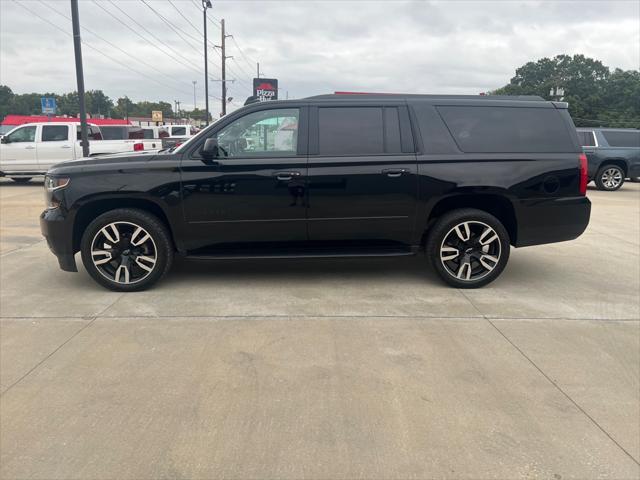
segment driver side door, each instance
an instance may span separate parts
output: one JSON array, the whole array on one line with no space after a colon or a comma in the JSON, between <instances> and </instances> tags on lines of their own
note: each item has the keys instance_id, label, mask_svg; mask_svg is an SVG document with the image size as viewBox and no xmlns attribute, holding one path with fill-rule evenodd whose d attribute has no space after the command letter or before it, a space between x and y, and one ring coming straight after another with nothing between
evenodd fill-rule
<instances>
[{"instance_id":1,"label":"driver side door","mask_svg":"<svg viewBox=\"0 0 640 480\"><path fill-rule=\"evenodd\" d=\"M308 110L305 106L286 105L270 108L264 104L250 111L234 116L207 135L203 135L192 149L185 153L181 163L182 195L188 242L187 250L220 246L224 244L307 241L306 215L307 201L307 138ZM207 138L216 138L219 146L217 158L204 159L200 152Z\"/></svg>"},{"instance_id":2,"label":"driver side door","mask_svg":"<svg viewBox=\"0 0 640 480\"><path fill-rule=\"evenodd\" d=\"M27 125L14 130L3 138L3 142L0 147L0 171L7 172L39 172L37 159L36 136L38 127L34 125Z\"/></svg>"}]
</instances>

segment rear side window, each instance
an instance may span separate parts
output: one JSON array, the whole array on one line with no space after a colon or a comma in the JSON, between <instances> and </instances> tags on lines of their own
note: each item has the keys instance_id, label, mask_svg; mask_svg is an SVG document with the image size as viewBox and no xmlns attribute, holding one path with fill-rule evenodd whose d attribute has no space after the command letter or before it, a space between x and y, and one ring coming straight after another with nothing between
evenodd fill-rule
<instances>
[{"instance_id":1,"label":"rear side window","mask_svg":"<svg viewBox=\"0 0 640 480\"><path fill-rule=\"evenodd\" d=\"M42 127L42 142L57 141L64 141L68 140L68 132L69 128L65 125L46 125Z\"/></svg>"},{"instance_id":2,"label":"rear side window","mask_svg":"<svg viewBox=\"0 0 640 480\"><path fill-rule=\"evenodd\" d=\"M122 140L126 139L125 134L126 127L103 127L101 128L103 139L106 140Z\"/></svg>"},{"instance_id":3,"label":"rear side window","mask_svg":"<svg viewBox=\"0 0 640 480\"><path fill-rule=\"evenodd\" d=\"M579 140L581 146L594 146L596 145L595 140L594 133L590 131L577 131L577 133Z\"/></svg>"},{"instance_id":4,"label":"rear side window","mask_svg":"<svg viewBox=\"0 0 640 480\"><path fill-rule=\"evenodd\" d=\"M383 115L383 108L379 107L327 107L319 109L319 155L352 155L385 154L384 141L385 137ZM395 126L389 130L389 137L399 137L399 127ZM396 113L395 121L397 122L397 108ZM391 118L392 113L388 113Z\"/></svg>"},{"instance_id":5,"label":"rear side window","mask_svg":"<svg viewBox=\"0 0 640 480\"><path fill-rule=\"evenodd\" d=\"M172 127L172 134L173 136L180 135L186 135L187 133L186 127Z\"/></svg>"},{"instance_id":6,"label":"rear side window","mask_svg":"<svg viewBox=\"0 0 640 480\"><path fill-rule=\"evenodd\" d=\"M154 133L153 129L147 128L148 129L143 129L145 139L153 139L154 137Z\"/></svg>"},{"instance_id":7,"label":"rear side window","mask_svg":"<svg viewBox=\"0 0 640 480\"><path fill-rule=\"evenodd\" d=\"M89 140L102 140L102 136L101 131L98 126L88 126L87 129L87 135ZM81 127L82 126L78 125L77 132L77 140L81 140Z\"/></svg>"},{"instance_id":8,"label":"rear side window","mask_svg":"<svg viewBox=\"0 0 640 480\"><path fill-rule=\"evenodd\" d=\"M549 108L470 106L439 106L437 108L460 150L471 153L545 153L574 152L576 148L570 135L558 110Z\"/></svg>"},{"instance_id":9,"label":"rear side window","mask_svg":"<svg viewBox=\"0 0 640 480\"><path fill-rule=\"evenodd\" d=\"M143 129L139 128L128 128L128 139L141 139L145 138Z\"/></svg>"},{"instance_id":10,"label":"rear side window","mask_svg":"<svg viewBox=\"0 0 640 480\"><path fill-rule=\"evenodd\" d=\"M640 148L640 131L631 131L627 132L619 131L602 131L601 133L605 138L610 146L615 147L633 147Z\"/></svg>"}]
</instances>

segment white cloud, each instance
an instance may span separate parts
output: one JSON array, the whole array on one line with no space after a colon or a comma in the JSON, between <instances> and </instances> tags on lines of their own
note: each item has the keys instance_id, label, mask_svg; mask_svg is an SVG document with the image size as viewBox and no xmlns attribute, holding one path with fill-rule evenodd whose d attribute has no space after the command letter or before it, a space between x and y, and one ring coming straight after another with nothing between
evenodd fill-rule
<instances>
[{"instance_id":1,"label":"white cloud","mask_svg":"<svg viewBox=\"0 0 640 480\"><path fill-rule=\"evenodd\" d=\"M279 79L282 92L297 97L340 90L393 91L429 93L477 93L502 86L512 77L516 68L528 61L564 53L580 53L598 59L611 68L640 69L640 1L506 1L492 2L470 1L426 2L385 1L215 1L209 16L226 19L227 27L250 59L244 58L231 39L227 39L228 53L236 58L229 62L229 77L238 79L228 90L240 103L250 92L250 79L254 73L253 59L258 59L265 74ZM179 100L189 108L193 102L192 80L197 80L198 105L203 105L202 43L198 31L202 24L202 13L197 7L201 0L172 0L196 30L165 0L147 0L148 4L182 30L183 40L139 0L113 1L139 23L135 24L106 0L96 1L151 42L151 46L98 7L92 0L80 1L81 24L130 54L132 58L83 30L83 40L126 66L111 61L85 45L83 49L87 89L101 89L114 98L127 94L135 100ZM0 0L0 81L17 92L44 91L67 91L75 89L72 38L23 9L14 1ZM20 1L67 32L71 32L71 23L46 5L70 17L68 0ZM167 56L166 49L142 30L144 26L178 52L190 69ZM220 58L210 49L210 75L219 77ZM220 29L209 23L210 40L217 45L220 41ZM220 82L211 82L210 94L220 96ZM218 104L212 99L213 112ZM147 74L147 78L129 69Z\"/></svg>"}]
</instances>

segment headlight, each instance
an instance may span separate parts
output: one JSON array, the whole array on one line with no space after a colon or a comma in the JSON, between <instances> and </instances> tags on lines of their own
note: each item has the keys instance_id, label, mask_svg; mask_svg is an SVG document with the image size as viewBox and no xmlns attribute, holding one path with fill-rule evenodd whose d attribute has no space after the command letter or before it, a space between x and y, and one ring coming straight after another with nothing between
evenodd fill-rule
<instances>
[{"instance_id":1,"label":"headlight","mask_svg":"<svg viewBox=\"0 0 640 480\"><path fill-rule=\"evenodd\" d=\"M52 191L67 186L70 180L68 177L57 177L45 176L44 184L47 191Z\"/></svg>"},{"instance_id":2,"label":"headlight","mask_svg":"<svg viewBox=\"0 0 640 480\"><path fill-rule=\"evenodd\" d=\"M60 206L62 199L62 192L59 191L67 186L70 180L68 177L57 177L45 176L44 186L45 188L45 200L48 209L58 208Z\"/></svg>"}]
</instances>

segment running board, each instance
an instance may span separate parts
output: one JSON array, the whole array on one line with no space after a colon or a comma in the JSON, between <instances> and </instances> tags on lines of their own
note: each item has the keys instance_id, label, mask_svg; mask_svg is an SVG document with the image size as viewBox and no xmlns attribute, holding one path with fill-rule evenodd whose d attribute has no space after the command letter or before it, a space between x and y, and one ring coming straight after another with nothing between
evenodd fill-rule
<instances>
[{"instance_id":1,"label":"running board","mask_svg":"<svg viewBox=\"0 0 640 480\"><path fill-rule=\"evenodd\" d=\"M371 250L367 249L348 251L324 251L320 250L312 251L302 251L298 250L265 252L266 251L254 252L223 252L190 254L183 256L187 259L204 260L225 260L248 259L285 259L308 258L351 258L374 257L392 257L411 256L418 253L412 249L397 249Z\"/></svg>"}]
</instances>

